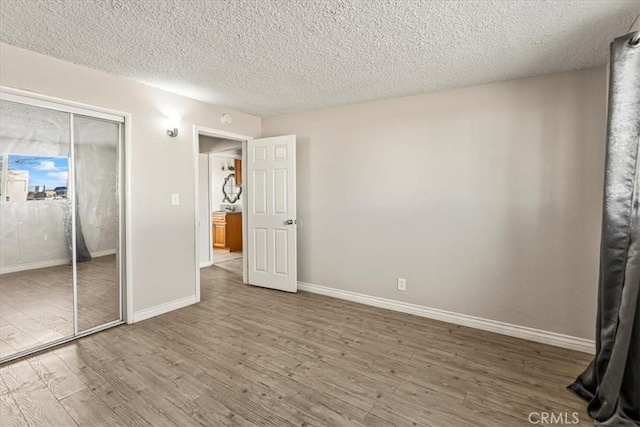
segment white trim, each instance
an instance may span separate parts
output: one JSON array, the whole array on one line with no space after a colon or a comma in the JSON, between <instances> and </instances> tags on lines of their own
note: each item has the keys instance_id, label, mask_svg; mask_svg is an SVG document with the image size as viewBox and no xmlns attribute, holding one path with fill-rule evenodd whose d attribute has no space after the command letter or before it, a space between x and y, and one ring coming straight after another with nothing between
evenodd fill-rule
<instances>
[{"instance_id":1,"label":"white trim","mask_svg":"<svg viewBox=\"0 0 640 427\"><path fill-rule=\"evenodd\" d=\"M195 269L195 298L197 304L201 301L201 288L200 284L201 280L200 271L200 234L199 201L199 135L198 126L194 125L193 128L193 136L192 147L195 173L194 174L194 219L195 241L195 251L194 255Z\"/></svg>"},{"instance_id":2,"label":"white trim","mask_svg":"<svg viewBox=\"0 0 640 427\"><path fill-rule=\"evenodd\" d=\"M4 274L23 271L44 268L45 268L71 264L69 258L63 258L61 259L56 259L36 262L27 264L23 264L14 266L4 267L0 268L0 274Z\"/></svg>"},{"instance_id":3,"label":"white trim","mask_svg":"<svg viewBox=\"0 0 640 427\"><path fill-rule=\"evenodd\" d=\"M116 249L107 249L109 250L94 251L90 252L91 257L93 258L97 258L105 256L114 255L116 254Z\"/></svg>"},{"instance_id":4,"label":"white trim","mask_svg":"<svg viewBox=\"0 0 640 427\"><path fill-rule=\"evenodd\" d=\"M124 183L126 188L125 197L125 221L124 228L126 237L124 247L125 261L124 266L126 279L122 285L126 293L125 308L125 321L131 324L133 317L133 264L132 213L132 168L131 164L132 142L132 114L117 110L46 95L30 91L0 86L0 98L3 99L16 101L31 105L93 117L105 119L121 123L124 121L125 138L124 143L125 153L124 164L125 170Z\"/></svg>"},{"instance_id":5,"label":"white trim","mask_svg":"<svg viewBox=\"0 0 640 427\"><path fill-rule=\"evenodd\" d=\"M123 191L122 190L124 178L124 165L123 161L124 157L123 136L124 130L122 123L118 123L118 133L117 162L116 195L118 203L117 215L118 219L118 231L117 242L116 259L118 275L118 318L121 322L125 319L123 305L125 288L124 265L127 263L123 261L125 255L123 239L124 233L123 229L124 219L123 213L124 209Z\"/></svg>"},{"instance_id":6,"label":"white trim","mask_svg":"<svg viewBox=\"0 0 640 427\"><path fill-rule=\"evenodd\" d=\"M209 258L209 262L204 265L201 263L200 267L203 268L209 267L213 265L214 256L213 243L213 227L211 214L213 205L213 173L211 153L208 153L208 190L207 195L209 210L208 209L209 215L207 221Z\"/></svg>"},{"instance_id":7,"label":"white trim","mask_svg":"<svg viewBox=\"0 0 640 427\"><path fill-rule=\"evenodd\" d=\"M124 226L125 224L124 233L125 233L124 250L125 261L123 266L125 270L124 275L125 276L124 285L125 294L124 311L125 316L123 320L127 323L133 323L134 313L133 283L133 237L132 204L133 196L131 175L132 177L132 115L125 112L124 133L124 185L125 189L124 200Z\"/></svg>"},{"instance_id":8,"label":"white trim","mask_svg":"<svg viewBox=\"0 0 640 427\"><path fill-rule=\"evenodd\" d=\"M156 306L141 310L135 312L133 316L133 323L141 321L175 310L194 304L198 303L196 296L192 294L192 296L182 298L164 303Z\"/></svg>"},{"instance_id":9,"label":"white trim","mask_svg":"<svg viewBox=\"0 0 640 427\"><path fill-rule=\"evenodd\" d=\"M29 270L52 267L70 264L69 258L64 258L60 259L57 259L42 261L26 264L22 264L13 266L5 267L0 268L0 274L4 274ZM92 258L96 258L104 256L113 255L117 252L113 249L111 250L95 251L91 253Z\"/></svg>"},{"instance_id":10,"label":"white trim","mask_svg":"<svg viewBox=\"0 0 640 427\"><path fill-rule=\"evenodd\" d=\"M200 155L206 155L207 166L207 200L206 198L207 206L207 210L210 214L212 210L211 201L211 178L212 172L210 155L206 153L199 153L198 151L196 168L197 180L198 199L194 201L194 205L198 210L201 203L199 199L200 193ZM213 265L213 248L210 239L212 238L208 236L209 242L208 248L209 250L207 261L202 261L200 257L201 252L199 251L196 253L200 268L204 268ZM201 226L201 219L198 211L195 218L198 228L198 232L197 236L200 237L202 233ZM207 235L210 236L212 232L211 215L206 221ZM199 296L196 288L196 293L199 301ZM200 244L200 240L198 240L198 244Z\"/></svg>"},{"instance_id":11,"label":"white trim","mask_svg":"<svg viewBox=\"0 0 640 427\"><path fill-rule=\"evenodd\" d=\"M194 130L198 130L197 131L199 135L210 136L210 137L227 139L239 141L244 141L249 140L254 138L249 136L248 136L230 132L221 130L194 125Z\"/></svg>"},{"instance_id":12,"label":"white trim","mask_svg":"<svg viewBox=\"0 0 640 427\"><path fill-rule=\"evenodd\" d=\"M211 214L212 210L213 198L212 188L213 184L212 177L212 159L210 153L207 157L207 174L208 172L207 181L207 186L208 184L207 193L208 215L206 220L207 222L207 229L209 256L208 258L209 262L207 266L208 267L213 265L214 250L213 249L213 239L212 235L213 231L212 226L212 219Z\"/></svg>"},{"instance_id":13,"label":"white trim","mask_svg":"<svg viewBox=\"0 0 640 427\"><path fill-rule=\"evenodd\" d=\"M0 99L15 102L41 107L54 110L67 112L75 114L99 118L115 122L123 123L125 120L126 113L99 107L93 106L73 101L53 97L32 92L0 86Z\"/></svg>"},{"instance_id":14,"label":"white trim","mask_svg":"<svg viewBox=\"0 0 640 427\"><path fill-rule=\"evenodd\" d=\"M211 156L221 157L226 158L238 159L242 159L242 155L240 154L232 154L226 153L223 151L221 152L213 152L207 153Z\"/></svg>"},{"instance_id":15,"label":"white trim","mask_svg":"<svg viewBox=\"0 0 640 427\"><path fill-rule=\"evenodd\" d=\"M246 140L242 142L242 156L241 160L242 170L242 180L244 188L241 196L242 198L242 210L244 211L248 206L248 194L250 190L248 183L247 166L246 168L248 153L247 148L248 144ZM248 285L248 269L249 263L248 240L248 223L246 215L243 213L242 218L243 246L243 283Z\"/></svg>"},{"instance_id":16,"label":"white trim","mask_svg":"<svg viewBox=\"0 0 640 427\"><path fill-rule=\"evenodd\" d=\"M560 347L592 354L595 354L595 342L591 340L502 322L427 307L409 303L371 296L313 284L298 282L298 289L309 292L372 306L410 314L418 316L473 328Z\"/></svg>"},{"instance_id":17,"label":"white trim","mask_svg":"<svg viewBox=\"0 0 640 427\"><path fill-rule=\"evenodd\" d=\"M201 301L200 254L199 197L199 135L235 140L243 142L243 154L246 147L246 141L253 139L253 137L201 126L193 125L192 144L194 167L194 224L195 246L195 255L194 259L195 269L195 297L197 303ZM247 259L243 251L243 278L246 277ZM246 220L244 214L242 217L243 227L243 232ZM209 204L211 198L209 193ZM243 190L243 195L247 192ZM247 168L243 167L243 171ZM208 218L209 222L212 219ZM211 261L213 264L213 257Z\"/></svg>"},{"instance_id":18,"label":"white trim","mask_svg":"<svg viewBox=\"0 0 640 427\"><path fill-rule=\"evenodd\" d=\"M74 336L78 336L78 301L77 246L77 205L75 167L75 128L74 124L75 114L69 114L70 161L68 163L68 172L67 197L71 202L71 238L72 266L73 302L73 324Z\"/></svg>"}]
</instances>

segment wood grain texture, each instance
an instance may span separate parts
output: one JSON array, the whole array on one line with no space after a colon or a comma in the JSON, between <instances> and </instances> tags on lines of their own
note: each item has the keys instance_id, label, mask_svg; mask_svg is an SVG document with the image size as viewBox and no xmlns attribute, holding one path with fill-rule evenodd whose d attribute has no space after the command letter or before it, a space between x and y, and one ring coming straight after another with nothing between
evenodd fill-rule
<instances>
[{"instance_id":1,"label":"wood grain texture","mask_svg":"<svg viewBox=\"0 0 640 427\"><path fill-rule=\"evenodd\" d=\"M228 249L221 249L215 248L213 256L213 265L220 265L228 261L237 260L243 258L243 252L232 252Z\"/></svg>"},{"instance_id":2,"label":"wood grain texture","mask_svg":"<svg viewBox=\"0 0 640 427\"><path fill-rule=\"evenodd\" d=\"M6 356L43 344L73 335L73 300L72 267L66 265L4 274L0 276L0 356ZM108 255L78 264L77 274L78 280L78 329L82 331L118 319L119 315L119 288L115 255Z\"/></svg>"},{"instance_id":3,"label":"wood grain texture","mask_svg":"<svg viewBox=\"0 0 640 427\"><path fill-rule=\"evenodd\" d=\"M227 250L214 250L213 259L213 264L217 267L228 271L242 277L243 271L243 265L244 257L243 252L231 252Z\"/></svg>"},{"instance_id":4,"label":"wood grain texture","mask_svg":"<svg viewBox=\"0 0 640 427\"><path fill-rule=\"evenodd\" d=\"M243 248L242 219L242 212L236 212L234 213L228 213L226 216L226 244L230 251L231 252L242 252Z\"/></svg>"},{"instance_id":5,"label":"wood grain texture","mask_svg":"<svg viewBox=\"0 0 640 427\"><path fill-rule=\"evenodd\" d=\"M234 165L235 171L234 169L235 179L235 186L238 187L242 187L242 160L240 159L234 159Z\"/></svg>"},{"instance_id":6,"label":"wood grain texture","mask_svg":"<svg viewBox=\"0 0 640 427\"><path fill-rule=\"evenodd\" d=\"M216 248L227 248L226 233L226 221L224 215L213 215L212 226L212 236L214 250Z\"/></svg>"},{"instance_id":7,"label":"wood grain texture","mask_svg":"<svg viewBox=\"0 0 640 427\"><path fill-rule=\"evenodd\" d=\"M578 412L582 426L590 425L583 403L563 388L588 363L590 355L308 293L291 294L242 285L241 273L215 265L202 271L202 303L131 325L125 325L95 334L54 350L0 367L2 382L2 415L9 425L109 425L138 426L475 426L531 426L527 419L530 412ZM241 263L240 257L221 264Z\"/></svg>"},{"instance_id":8,"label":"wood grain texture","mask_svg":"<svg viewBox=\"0 0 640 427\"><path fill-rule=\"evenodd\" d=\"M227 212L225 213L212 213L212 237L214 250L225 249L229 250L231 252L242 252L242 212Z\"/></svg>"}]
</instances>

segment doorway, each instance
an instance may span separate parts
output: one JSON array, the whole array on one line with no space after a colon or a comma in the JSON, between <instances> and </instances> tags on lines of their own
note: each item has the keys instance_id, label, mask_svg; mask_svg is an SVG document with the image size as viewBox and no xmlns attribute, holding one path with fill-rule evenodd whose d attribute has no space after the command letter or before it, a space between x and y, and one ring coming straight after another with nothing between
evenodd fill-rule
<instances>
[{"instance_id":1,"label":"doorway","mask_svg":"<svg viewBox=\"0 0 640 427\"><path fill-rule=\"evenodd\" d=\"M245 249L242 240L243 234L242 225L244 217L242 199L243 185L241 176L242 166L242 144L238 142L237 147L227 150L208 153L209 166L211 214L212 219L211 223L210 244L213 251L212 262L214 266L234 272L241 276Z\"/></svg>"},{"instance_id":2,"label":"doorway","mask_svg":"<svg viewBox=\"0 0 640 427\"><path fill-rule=\"evenodd\" d=\"M235 215L241 224L242 258L237 260L242 266L242 283L289 292L297 292L297 236L298 222L296 218L296 135L287 135L255 139L246 136L194 126L193 150L195 158L195 234L196 302L201 301L201 267L215 268L216 248L230 248L229 239L225 234L234 209L233 200L241 201L241 215ZM204 173L212 163L208 154L217 151L237 150L237 141L241 141L241 160L239 165L234 158L233 171L228 170L232 163L228 160L218 168L227 173L220 191L225 198L219 207L212 200L212 191L205 189L212 186L213 173ZM224 229L219 230L216 222ZM237 186L236 178L241 180ZM211 145L217 147L213 151ZM214 244L225 241L219 245Z\"/></svg>"},{"instance_id":3,"label":"doorway","mask_svg":"<svg viewBox=\"0 0 640 427\"><path fill-rule=\"evenodd\" d=\"M125 115L98 109L84 108L4 89L1 93L0 158L0 362L5 362L123 323L125 319L125 288L124 154Z\"/></svg>"},{"instance_id":4,"label":"doorway","mask_svg":"<svg viewBox=\"0 0 640 427\"><path fill-rule=\"evenodd\" d=\"M194 150L197 154L196 212L197 262L197 300L200 301L200 281L201 269L210 268L227 270L241 278L243 283L247 283L246 231L246 219L244 211L247 193L244 183L244 170L243 166L246 143L251 137L195 126Z\"/></svg>"}]
</instances>

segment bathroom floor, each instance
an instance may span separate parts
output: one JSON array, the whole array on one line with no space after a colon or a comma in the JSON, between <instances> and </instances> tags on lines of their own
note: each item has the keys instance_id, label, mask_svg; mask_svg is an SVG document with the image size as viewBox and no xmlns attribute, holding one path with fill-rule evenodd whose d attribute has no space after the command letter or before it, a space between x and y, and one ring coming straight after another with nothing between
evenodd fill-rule
<instances>
[{"instance_id":1,"label":"bathroom floor","mask_svg":"<svg viewBox=\"0 0 640 427\"><path fill-rule=\"evenodd\" d=\"M242 272L243 252L231 252L227 249L214 249L213 259L214 261L214 268L216 267L224 269L238 274L242 277Z\"/></svg>"}]
</instances>

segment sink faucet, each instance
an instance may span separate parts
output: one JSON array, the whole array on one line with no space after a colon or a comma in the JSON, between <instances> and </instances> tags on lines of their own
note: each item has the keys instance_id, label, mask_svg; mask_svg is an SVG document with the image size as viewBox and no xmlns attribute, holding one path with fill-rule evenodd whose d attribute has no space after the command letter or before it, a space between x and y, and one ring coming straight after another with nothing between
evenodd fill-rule
<instances>
[{"instance_id":1,"label":"sink faucet","mask_svg":"<svg viewBox=\"0 0 640 427\"><path fill-rule=\"evenodd\" d=\"M233 212L235 211L235 207L233 206L226 205L225 207L225 211Z\"/></svg>"}]
</instances>

